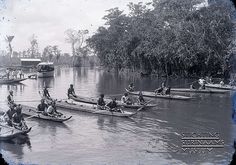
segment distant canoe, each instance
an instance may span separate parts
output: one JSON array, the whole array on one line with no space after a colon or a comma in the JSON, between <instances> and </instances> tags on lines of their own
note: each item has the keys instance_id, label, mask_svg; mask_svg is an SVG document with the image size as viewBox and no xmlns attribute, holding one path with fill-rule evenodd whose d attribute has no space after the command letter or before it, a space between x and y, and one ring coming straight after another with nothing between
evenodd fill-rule
<instances>
[{"instance_id":1,"label":"distant canoe","mask_svg":"<svg viewBox=\"0 0 236 165\"><path fill-rule=\"evenodd\" d=\"M156 95L154 92L142 91L142 95L145 97L158 98L166 99L177 100L189 100L193 98L191 97L184 96L178 95L172 95L174 94L166 95ZM139 95L139 91L137 91L131 92L126 89L127 92L132 95Z\"/></svg>"},{"instance_id":2,"label":"distant canoe","mask_svg":"<svg viewBox=\"0 0 236 165\"><path fill-rule=\"evenodd\" d=\"M130 117L134 115L144 107L139 108L136 112L131 112L125 111L123 108L123 112L113 112L106 110L100 110L94 105L89 105L91 106L75 103L74 103L66 101L57 101L56 103L56 107L57 107L70 110L77 111L86 112L96 114L112 116L121 117ZM50 102L50 100L46 100L49 102Z\"/></svg>"},{"instance_id":3,"label":"distant canoe","mask_svg":"<svg viewBox=\"0 0 236 165\"><path fill-rule=\"evenodd\" d=\"M0 79L0 84L7 84L18 83L27 79L28 78L18 79L9 79L3 78L5 79Z\"/></svg>"},{"instance_id":4,"label":"distant canoe","mask_svg":"<svg viewBox=\"0 0 236 165\"><path fill-rule=\"evenodd\" d=\"M220 89L225 90L236 90L236 86L227 85L215 84L205 84L205 87L210 88Z\"/></svg>"},{"instance_id":5,"label":"distant canoe","mask_svg":"<svg viewBox=\"0 0 236 165\"><path fill-rule=\"evenodd\" d=\"M32 127L29 128L25 130L20 130L13 127L8 126L6 125L0 124L1 131L0 132L0 140L2 141L6 140L10 140L16 138L20 135L29 133L31 131Z\"/></svg>"},{"instance_id":6,"label":"distant canoe","mask_svg":"<svg viewBox=\"0 0 236 165\"><path fill-rule=\"evenodd\" d=\"M207 93L214 94L212 93L221 94L226 93L229 91L225 90L209 89L197 89L183 88L172 88L171 91L176 92L183 92L198 93Z\"/></svg>"},{"instance_id":7,"label":"distant canoe","mask_svg":"<svg viewBox=\"0 0 236 165\"><path fill-rule=\"evenodd\" d=\"M37 109L36 108L24 105L22 105L22 113L25 115L29 116L33 116L35 118L46 120L57 122L63 122L68 120L72 118L72 116L68 116L70 117L64 115L55 117L49 116L44 115L40 113L37 113Z\"/></svg>"},{"instance_id":8,"label":"distant canoe","mask_svg":"<svg viewBox=\"0 0 236 165\"><path fill-rule=\"evenodd\" d=\"M28 78L31 79L37 79L37 74L31 74L33 75L29 75Z\"/></svg>"},{"instance_id":9,"label":"distant canoe","mask_svg":"<svg viewBox=\"0 0 236 165\"><path fill-rule=\"evenodd\" d=\"M97 100L99 99L88 97L83 97L79 96L75 97L71 95L70 98L74 100L74 101L88 103L88 104L92 104L96 105L97 104ZM144 106L136 103L135 103L131 105L124 104L120 101L115 101L117 102L117 106L124 106L126 108L132 108L136 109ZM156 104L149 104L145 105L145 107L154 107L158 105ZM112 101L111 99L104 99L105 102L108 103Z\"/></svg>"}]
</instances>

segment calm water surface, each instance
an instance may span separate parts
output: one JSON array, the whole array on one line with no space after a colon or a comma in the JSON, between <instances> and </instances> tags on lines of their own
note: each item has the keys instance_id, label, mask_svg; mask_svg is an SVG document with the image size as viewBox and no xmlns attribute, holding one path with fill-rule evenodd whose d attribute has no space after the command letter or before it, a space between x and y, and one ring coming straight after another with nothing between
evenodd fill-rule
<instances>
[{"instance_id":1,"label":"calm water surface","mask_svg":"<svg viewBox=\"0 0 236 165\"><path fill-rule=\"evenodd\" d=\"M235 136L235 127L231 121L231 102L230 93L213 95L207 94L191 94L195 99L191 101L173 101L158 99L153 99L152 102L158 104L158 107L142 111L131 119L95 115L87 113L59 110L67 115L71 115L74 117L63 124L33 119L27 120L29 126L34 126L28 137L20 137L12 141L0 143L1 151L6 159L13 164L23 163L26 164L69 164L92 165L146 165L197 164L209 165L224 164L228 164L233 153L232 142ZM156 88L161 84L162 80L155 78L147 78L133 77L130 75L122 75L106 72L100 69L82 68L57 68L55 71L55 77L51 78L34 80L29 79L17 85L0 85L1 109L6 110L6 98L9 89L13 89L15 96L15 100L22 104L35 106L39 103L40 97L37 91L42 90L44 85L49 86L49 91L54 98L62 99L66 97L66 92L69 84L73 83L77 94L84 96L98 96L101 92L110 95L115 95L120 98L119 94L124 92L124 88L127 87L130 82L134 82L137 89L146 90L152 90ZM225 147L220 149L214 149L210 152L206 153L186 153L181 150L181 134L184 132L220 132L220 137L225 143ZM168 81L170 85L177 87L188 87L190 82L195 80L175 80Z\"/></svg>"}]
</instances>

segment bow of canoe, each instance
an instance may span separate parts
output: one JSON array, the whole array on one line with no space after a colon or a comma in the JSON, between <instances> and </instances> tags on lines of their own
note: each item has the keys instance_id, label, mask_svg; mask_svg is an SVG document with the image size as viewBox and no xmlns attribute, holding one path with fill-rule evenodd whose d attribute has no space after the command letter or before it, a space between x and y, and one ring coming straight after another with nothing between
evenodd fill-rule
<instances>
[{"instance_id":1,"label":"bow of canoe","mask_svg":"<svg viewBox=\"0 0 236 165\"><path fill-rule=\"evenodd\" d=\"M32 128L32 127L29 128L25 130L21 130L17 129L16 128L1 124L0 127L1 127L0 136L0 140L12 140L10 139L16 138L20 135L24 134L24 135L30 132Z\"/></svg>"},{"instance_id":2,"label":"bow of canoe","mask_svg":"<svg viewBox=\"0 0 236 165\"><path fill-rule=\"evenodd\" d=\"M224 90L236 90L236 87L235 86L227 85L216 84L212 84L208 83L209 84L205 84L205 87L210 88L212 88Z\"/></svg>"}]
</instances>

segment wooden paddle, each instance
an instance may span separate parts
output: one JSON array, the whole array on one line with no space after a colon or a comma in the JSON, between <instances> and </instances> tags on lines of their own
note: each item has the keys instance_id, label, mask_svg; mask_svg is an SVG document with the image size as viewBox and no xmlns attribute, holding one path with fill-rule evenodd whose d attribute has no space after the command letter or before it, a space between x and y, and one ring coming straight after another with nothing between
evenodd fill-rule
<instances>
[{"instance_id":1,"label":"wooden paddle","mask_svg":"<svg viewBox=\"0 0 236 165\"><path fill-rule=\"evenodd\" d=\"M13 127L11 127L7 125L4 125L0 123L0 126L5 127L11 129L16 129Z\"/></svg>"},{"instance_id":2,"label":"wooden paddle","mask_svg":"<svg viewBox=\"0 0 236 165\"><path fill-rule=\"evenodd\" d=\"M34 115L32 115L23 119L27 120L35 117L38 117L40 115L38 114Z\"/></svg>"}]
</instances>

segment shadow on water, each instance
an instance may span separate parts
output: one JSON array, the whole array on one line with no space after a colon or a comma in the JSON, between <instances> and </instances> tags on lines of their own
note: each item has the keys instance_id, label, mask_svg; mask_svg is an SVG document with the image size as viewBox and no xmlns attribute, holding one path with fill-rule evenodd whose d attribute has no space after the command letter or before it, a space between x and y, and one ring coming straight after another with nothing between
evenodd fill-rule
<instances>
[{"instance_id":1,"label":"shadow on water","mask_svg":"<svg viewBox=\"0 0 236 165\"><path fill-rule=\"evenodd\" d=\"M29 136L27 135L21 135L19 136L18 137L11 140L6 141L2 141L0 142L1 150L3 150L9 152L14 155L19 159L22 159L24 154L24 147L27 147L30 151L32 148Z\"/></svg>"},{"instance_id":2,"label":"shadow on water","mask_svg":"<svg viewBox=\"0 0 236 165\"><path fill-rule=\"evenodd\" d=\"M40 120L32 118L31 120L35 122L36 124L37 122L38 129L39 127L42 131L47 132L51 135L54 136L58 135L57 134L58 129L60 131L65 130L69 132L70 133L73 131L68 127L66 123L55 122L51 121L44 120Z\"/></svg>"},{"instance_id":3,"label":"shadow on water","mask_svg":"<svg viewBox=\"0 0 236 165\"><path fill-rule=\"evenodd\" d=\"M105 127L111 127L116 128L117 126L117 118L113 117L114 116L109 116L107 117L99 115L97 121L98 128L102 130L105 129L107 128Z\"/></svg>"}]
</instances>

